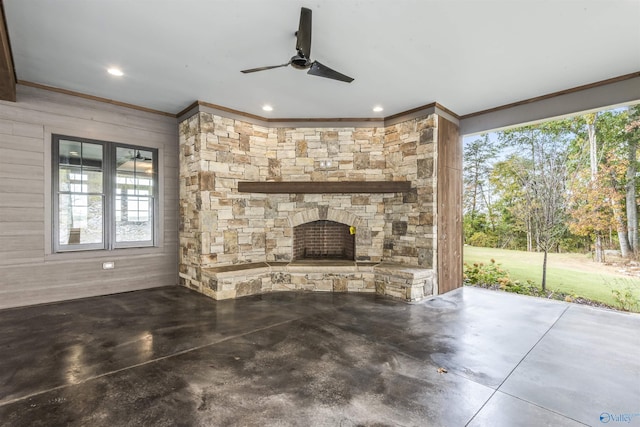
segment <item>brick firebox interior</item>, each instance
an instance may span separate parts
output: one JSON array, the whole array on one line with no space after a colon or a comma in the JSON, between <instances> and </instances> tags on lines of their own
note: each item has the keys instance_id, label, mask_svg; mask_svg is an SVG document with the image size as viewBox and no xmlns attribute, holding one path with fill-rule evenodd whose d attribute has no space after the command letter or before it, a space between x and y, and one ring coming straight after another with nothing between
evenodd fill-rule
<instances>
[{"instance_id":1,"label":"brick firebox interior","mask_svg":"<svg viewBox=\"0 0 640 427\"><path fill-rule=\"evenodd\" d=\"M353 292L375 292L408 301L415 301L459 286L461 266L461 235L450 230L461 229L461 146L456 125L433 109L415 117L378 127L274 127L224 115L205 106L198 106L180 121L180 275L182 284L216 299L223 299L278 290ZM294 251L294 228L315 221L337 223L354 233L355 253L351 262L299 262ZM317 189L333 182L402 182L410 182L408 190L389 193L372 191L323 193ZM239 183L246 182L307 182L317 191L273 194L239 191Z\"/></svg>"},{"instance_id":2,"label":"brick firebox interior","mask_svg":"<svg viewBox=\"0 0 640 427\"><path fill-rule=\"evenodd\" d=\"M298 225L293 228L293 260L308 259L333 259L354 260L355 254L355 235L356 229L347 225L332 221L322 220L318 220Z\"/></svg>"}]
</instances>

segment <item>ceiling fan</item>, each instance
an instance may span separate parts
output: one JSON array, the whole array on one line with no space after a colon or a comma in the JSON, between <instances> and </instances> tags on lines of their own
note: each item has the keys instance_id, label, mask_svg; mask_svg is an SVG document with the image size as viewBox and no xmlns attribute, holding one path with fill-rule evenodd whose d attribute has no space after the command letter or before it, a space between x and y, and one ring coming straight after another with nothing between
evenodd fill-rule
<instances>
[{"instance_id":1,"label":"ceiling fan","mask_svg":"<svg viewBox=\"0 0 640 427\"><path fill-rule=\"evenodd\" d=\"M288 66L289 65L297 69L308 69L307 74L318 76L341 81L351 83L354 79L336 71L316 61L311 61L310 57L311 47L312 13L310 9L302 7L301 11L298 31L295 33L297 38L296 47L297 53L287 63L278 65L254 68L240 71L243 73L250 73Z\"/></svg>"},{"instance_id":2,"label":"ceiling fan","mask_svg":"<svg viewBox=\"0 0 640 427\"><path fill-rule=\"evenodd\" d=\"M135 156L131 156L131 160L144 161L150 161L154 160L150 157L147 157L142 154L140 150L136 150L135 152Z\"/></svg>"},{"instance_id":3,"label":"ceiling fan","mask_svg":"<svg viewBox=\"0 0 640 427\"><path fill-rule=\"evenodd\" d=\"M129 169L133 170L135 163L143 163L152 162L154 158L146 156L147 151L135 150L127 150L129 155L118 155L117 162L117 168L119 169L125 165L126 165L125 169Z\"/></svg>"}]
</instances>

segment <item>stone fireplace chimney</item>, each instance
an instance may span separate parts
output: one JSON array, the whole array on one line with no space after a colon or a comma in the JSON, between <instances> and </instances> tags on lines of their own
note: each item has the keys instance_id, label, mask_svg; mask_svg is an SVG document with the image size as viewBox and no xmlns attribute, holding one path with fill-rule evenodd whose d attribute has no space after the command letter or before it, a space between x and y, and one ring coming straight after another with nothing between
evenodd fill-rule
<instances>
[{"instance_id":1,"label":"stone fireplace chimney","mask_svg":"<svg viewBox=\"0 0 640 427\"><path fill-rule=\"evenodd\" d=\"M439 113L436 105L407 118L368 127L329 127L337 124L320 123L320 127L271 127L266 123L249 119L224 117L224 113L199 104L180 121L180 275L182 284L217 299L280 290L316 290L350 292L374 292L412 301L461 285L461 147L456 125ZM341 264L322 266L299 263L311 259L340 260ZM443 282L440 269L448 282Z\"/></svg>"}]
</instances>

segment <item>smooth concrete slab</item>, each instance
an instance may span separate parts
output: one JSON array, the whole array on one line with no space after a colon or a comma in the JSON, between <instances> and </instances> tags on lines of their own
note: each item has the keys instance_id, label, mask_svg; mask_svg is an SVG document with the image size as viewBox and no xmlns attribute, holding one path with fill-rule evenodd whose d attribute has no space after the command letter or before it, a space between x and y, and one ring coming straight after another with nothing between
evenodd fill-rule
<instances>
[{"instance_id":1,"label":"smooth concrete slab","mask_svg":"<svg viewBox=\"0 0 640 427\"><path fill-rule=\"evenodd\" d=\"M520 362L523 356L537 343L569 306L535 298L518 297L515 304L513 295L474 288L468 288L452 292L419 304L419 309L411 305L386 304L347 306L323 314L327 320L345 329L384 343L421 360L427 360L452 372L496 389ZM363 323L360 318L367 318Z\"/></svg>"},{"instance_id":2,"label":"smooth concrete slab","mask_svg":"<svg viewBox=\"0 0 640 427\"><path fill-rule=\"evenodd\" d=\"M498 391L467 426L470 427L583 427L584 424L514 397Z\"/></svg>"},{"instance_id":3,"label":"smooth concrete slab","mask_svg":"<svg viewBox=\"0 0 640 427\"><path fill-rule=\"evenodd\" d=\"M411 358L352 334L344 334L339 328L307 318L237 338L74 386L48 392L12 405L6 413L0 407L0 415L13 426L54 425L61 423L75 425L119 425L124 421L129 425L173 425L177 423L191 426L338 425L440 425L444 419L451 425L464 425L491 395L491 389L458 376L439 374L436 367ZM455 401L455 411L449 406Z\"/></svg>"},{"instance_id":4,"label":"smooth concrete slab","mask_svg":"<svg viewBox=\"0 0 640 427\"><path fill-rule=\"evenodd\" d=\"M600 416L604 414L640 414L640 320L638 315L573 305L527 356L503 385L500 390L589 425L601 425ZM640 415L637 415L633 424L640 426Z\"/></svg>"},{"instance_id":5,"label":"smooth concrete slab","mask_svg":"<svg viewBox=\"0 0 640 427\"><path fill-rule=\"evenodd\" d=\"M314 300L301 304L296 302L300 294L286 294L270 301L258 297L224 301L212 304L210 299L179 287L171 287L55 304L0 311L0 404L46 389L80 382L100 375L199 347L233 336L249 332L303 316L342 302L334 302L330 295L323 301L325 307L314 308ZM345 304L349 298L342 298Z\"/></svg>"},{"instance_id":6,"label":"smooth concrete slab","mask_svg":"<svg viewBox=\"0 0 640 427\"><path fill-rule=\"evenodd\" d=\"M182 287L143 291L42 306L0 311L0 426L231 425L253 426L324 425L482 426L601 425L597 411L638 412L638 367L640 317L474 288L463 288L422 303L408 304L368 294L275 293L217 302Z\"/></svg>"}]
</instances>

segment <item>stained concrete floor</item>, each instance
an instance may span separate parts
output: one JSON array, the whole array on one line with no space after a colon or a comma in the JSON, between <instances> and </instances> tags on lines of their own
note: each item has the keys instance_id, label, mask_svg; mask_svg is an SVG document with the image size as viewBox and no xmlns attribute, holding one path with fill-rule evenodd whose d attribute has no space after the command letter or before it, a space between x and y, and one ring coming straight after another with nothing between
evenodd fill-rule
<instances>
[{"instance_id":1,"label":"stained concrete floor","mask_svg":"<svg viewBox=\"0 0 640 427\"><path fill-rule=\"evenodd\" d=\"M32 307L0 311L0 425L7 426L332 426L561 426L640 425L640 316L466 287L425 302L411 305L369 295L293 293L278 293L217 302L183 288L173 287ZM614 417L633 414L627 424Z\"/></svg>"}]
</instances>

